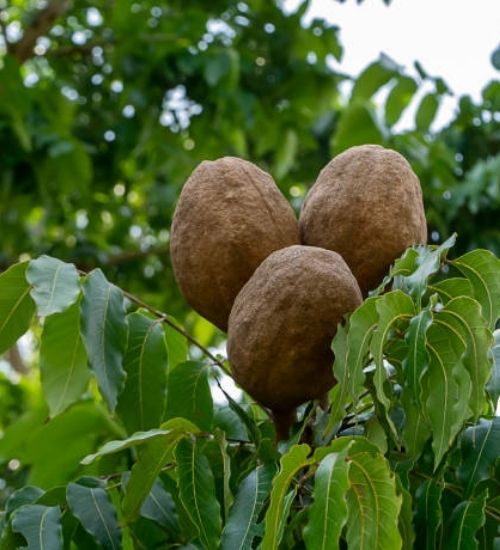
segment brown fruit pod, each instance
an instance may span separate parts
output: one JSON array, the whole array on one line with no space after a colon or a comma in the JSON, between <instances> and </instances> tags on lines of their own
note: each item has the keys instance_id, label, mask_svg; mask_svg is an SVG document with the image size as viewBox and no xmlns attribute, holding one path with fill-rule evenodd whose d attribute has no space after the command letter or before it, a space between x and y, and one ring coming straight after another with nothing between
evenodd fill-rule
<instances>
[{"instance_id":1,"label":"brown fruit pod","mask_svg":"<svg viewBox=\"0 0 500 550\"><path fill-rule=\"evenodd\" d=\"M345 260L355 276L364 295L379 285L394 261L411 245L426 243L427 231L420 181L404 157L395 151L376 145L364 145L350 148L336 157L325 166L307 195L302 208L299 223L301 242L306 245L318 246L338 252Z\"/></svg>"},{"instance_id":2,"label":"brown fruit pod","mask_svg":"<svg viewBox=\"0 0 500 550\"><path fill-rule=\"evenodd\" d=\"M223 330L227 330L227 322L235 297L263 260L274 251L298 242L298 225L294 212L276 185L271 176L250 162L237 158L226 157L213 161L204 161L194 171L183 188L174 215L171 231L171 257L176 279L183 294L190 305L203 316Z\"/></svg>"},{"instance_id":3,"label":"brown fruit pod","mask_svg":"<svg viewBox=\"0 0 500 550\"><path fill-rule=\"evenodd\" d=\"M362 296L356 280L341 256L334 252L314 247L296 245L274 252L258 268L236 298L229 320L228 339L228 355L233 376L243 389L261 404L272 410L280 437L285 437L296 406L308 400L322 397L334 384L332 366L334 357L331 348L331 341L343 316L352 311L362 303Z\"/></svg>"}]
</instances>

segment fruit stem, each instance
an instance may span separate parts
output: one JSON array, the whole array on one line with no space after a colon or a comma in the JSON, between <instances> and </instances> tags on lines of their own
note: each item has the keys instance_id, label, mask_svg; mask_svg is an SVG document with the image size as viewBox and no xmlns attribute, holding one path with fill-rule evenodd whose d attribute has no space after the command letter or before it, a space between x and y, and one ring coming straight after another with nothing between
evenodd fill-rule
<instances>
[{"instance_id":1,"label":"fruit stem","mask_svg":"<svg viewBox=\"0 0 500 550\"><path fill-rule=\"evenodd\" d=\"M285 410L276 410L272 411L272 417L275 428L276 434L276 438L277 442L289 439L289 435L290 429L293 424L296 420L296 408Z\"/></svg>"}]
</instances>

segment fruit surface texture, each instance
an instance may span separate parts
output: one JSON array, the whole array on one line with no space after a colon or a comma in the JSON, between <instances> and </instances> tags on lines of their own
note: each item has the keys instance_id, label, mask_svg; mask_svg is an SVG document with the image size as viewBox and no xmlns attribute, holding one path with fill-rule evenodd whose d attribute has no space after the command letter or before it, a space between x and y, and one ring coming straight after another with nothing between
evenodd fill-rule
<instances>
[{"instance_id":1,"label":"fruit surface texture","mask_svg":"<svg viewBox=\"0 0 500 550\"><path fill-rule=\"evenodd\" d=\"M321 397L335 383L332 372L333 356L330 345L338 324L346 313L353 311L362 301L361 292L355 279L345 262L337 253L319 248L297 245L273 253L263 262L237 296L229 319L228 342L228 355L233 374L237 382L258 402L274 411L287 411L310 399Z\"/></svg>"},{"instance_id":2,"label":"fruit surface texture","mask_svg":"<svg viewBox=\"0 0 500 550\"><path fill-rule=\"evenodd\" d=\"M225 157L214 161L204 161L194 171L184 186L175 212L171 232L171 257L175 275L180 288L187 301L195 310L222 330L226 330L228 319L235 297L256 269L267 256L276 250L298 243L298 223L291 207L283 196L270 175L248 161L231 157Z\"/></svg>"},{"instance_id":3,"label":"fruit surface texture","mask_svg":"<svg viewBox=\"0 0 500 550\"><path fill-rule=\"evenodd\" d=\"M376 145L363 145L350 148L336 157L325 166L304 201L299 222L301 240L303 244L321 247L338 252L345 260L355 276L364 295L379 285L393 263L409 246L426 243L427 230L420 183L406 159L395 151Z\"/></svg>"}]
</instances>

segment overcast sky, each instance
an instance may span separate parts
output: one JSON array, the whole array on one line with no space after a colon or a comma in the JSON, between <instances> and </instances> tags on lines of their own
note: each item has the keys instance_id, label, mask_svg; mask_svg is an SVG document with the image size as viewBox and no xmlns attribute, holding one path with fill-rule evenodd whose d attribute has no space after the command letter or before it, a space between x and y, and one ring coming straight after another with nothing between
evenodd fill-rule
<instances>
[{"instance_id":1,"label":"overcast sky","mask_svg":"<svg viewBox=\"0 0 500 550\"><path fill-rule=\"evenodd\" d=\"M454 93L459 95L468 93L478 100L482 88L490 79L499 79L500 73L491 65L491 54L500 43L500 0L393 0L389 7L380 0L366 0L359 6L355 0L348 0L343 4L333 0L313 0L305 18L306 23L315 17L322 17L341 28L341 41L344 47L344 57L340 67L349 74L356 75L369 63L377 58L380 52L384 52L400 64L408 67L411 74L414 60L420 61L426 71L433 76L442 76ZM438 126L450 118L456 102L448 98L440 110ZM284 0L286 10L295 10L301 0Z\"/></svg>"}]
</instances>

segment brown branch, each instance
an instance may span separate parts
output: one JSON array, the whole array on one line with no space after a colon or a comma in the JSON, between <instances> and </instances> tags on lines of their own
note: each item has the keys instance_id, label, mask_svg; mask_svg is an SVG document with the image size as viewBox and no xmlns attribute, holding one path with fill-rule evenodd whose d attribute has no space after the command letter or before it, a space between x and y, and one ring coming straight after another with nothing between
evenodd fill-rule
<instances>
[{"instance_id":1,"label":"brown branch","mask_svg":"<svg viewBox=\"0 0 500 550\"><path fill-rule=\"evenodd\" d=\"M25 364L19 351L18 345L16 344L6 353L6 357L14 371L22 375L28 374L29 370Z\"/></svg>"},{"instance_id":2,"label":"brown branch","mask_svg":"<svg viewBox=\"0 0 500 550\"><path fill-rule=\"evenodd\" d=\"M37 12L29 25L25 30L21 41L9 45L9 52L22 63L34 56L33 50L39 37L47 34L52 27L57 18L67 10L71 0L52 0L42 9Z\"/></svg>"}]
</instances>

